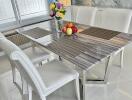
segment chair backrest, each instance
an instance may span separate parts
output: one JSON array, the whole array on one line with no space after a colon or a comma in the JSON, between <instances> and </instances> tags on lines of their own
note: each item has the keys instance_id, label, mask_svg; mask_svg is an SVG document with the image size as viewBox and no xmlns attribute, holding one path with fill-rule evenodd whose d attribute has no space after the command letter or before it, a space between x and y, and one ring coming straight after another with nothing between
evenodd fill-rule
<instances>
[{"instance_id":1,"label":"chair backrest","mask_svg":"<svg viewBox=\"0 0 132 100\"><path fill-rule=\"evenodd\" d=\"M12 54L11 52L10 59L14 64L16 68L17 68L21 75L26 81L28 84L29 85L34 89L32 90L36 90L37 91L39 96L40 96L42 99L46 92L46 87L41 77L36 68L32 63L30 59L21 51L14 51Z\"/></svg>"},{"instance_id":2,"label":"chair backrest","mask_svg":"<svg viewBox=\"0 0 132 100\"><path fill-rule=\"evenodd\" d=\"M66 8L66 13L64 19L65 20L69 21L76 22L76 19L78 8L81 6L73 5Z\"/></svg>"},{"instance_id":3,"label":"chair backrest","mask_svg":"<svg viewBox=\"0 0 132 100\"><path fill-rule=\"evenodd\" d=\"M5 38L5 37L0 31L0 39ZM2 52L2 48L0 48L0 52Z\"/></svg>"},{"instance_id":4,"label":"chair backrest","mask_svg":"<svg viewBox=\"0 0 132 100\"><path fill-rule=\"evenodd\" d=\"M76 22L81 24L90 25L92 26L94 23L96 12L97 8L93 7L81 6L80 5L77 12L76 21Z\"/></svg>"},{"instance_id":5,"label":"chair backrest","mask_svg":"<svg viewBox=\"0 0 132 100\"><path fill-rule=\"evenodd\" d=\"M123 9L111 8L106 8L104 9L102 8L98 10L96 14L95 23L94 21L94 26L103 28L117 31L122 32L128 33L129 27L131 21L132 11L127 9Z\"/></svg>"},{"instance_id":6,"label":"chair backrest","mask_svg":"<svg viewBox=\"0 0 132 100\"><path fill-rule=\"evenodd\" d=\"M64 20L71 21L72 21L72 7L70 6L65 9L66 11L66 13L64 17Z\"/></svg>"},{"instance_id":7,"label":"chair backrest","mask_svg":"<svg viewBox=\"0 0 132 100\"><path fill-rule=\"evenodd\" d=\"M10 41L8 39L4 38L0 38L0 47L8 57L13 51L17 51L22 50L20 48Z\"/></svg>"},{"instance_id":8,"label":"chair backrest","mask_svg":"<svg viewBox=\"0 0 132 100\"><path fill-rule=\"evenodd\" d=\"M0 31L0 38L5 38L5 37Z\"/></svg>"}]
</instances>

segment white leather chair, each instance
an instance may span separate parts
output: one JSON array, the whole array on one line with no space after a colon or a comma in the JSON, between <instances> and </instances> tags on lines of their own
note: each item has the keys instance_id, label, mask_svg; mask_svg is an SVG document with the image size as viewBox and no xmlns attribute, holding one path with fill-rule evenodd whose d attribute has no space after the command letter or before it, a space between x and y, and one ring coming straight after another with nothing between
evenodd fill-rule
<instances>
[{"instance_id":1,"label":"white leather chair","mask_svg":"<svg viewBox=\"0 0 132 100\"><path fill-rule=\"evenodd\" d=\"M132 10L126 9L109 8L107 8L103 9L105 8L98 8L98 10L97 10L95 19L94 26L107 29L121 32L128 33L131 21L132 15ZM123 55L124 49L123 47L120 51L115 53L116 56L118 53L120 53L120 66L123 66Z\"/></svg>"},{"instance_id":2,"label":"white leather chair","mask_svg":"<svg viewBox=\"0 0 132 100\"><path fill-rule=\"evenodd\" d=\"M94 26L107 29L121 32L126 33L128 33L130 24L131 22L132 14L132 10L126 9L109 8L108 8L98 8L98 10L97 10L95 19ZM123 58L124 48L121 48L123 49L119 49L121 50L117 52L116 51L115 56L120 53L120 59L119 57L120 61L120 65L122 68L123 64Z\"/></svg>"},{"instance_id":3,"label":"white leather chair","mask_svg":"<svg viewBox=\"0 0 132 100\"><path fill-rule=\"evenodd\" d=\"M102 9L104 8L98 8L95 19L94 26L103 28L117 31L122 32L128 33L129 27L131 20L132 15L132 11L128 9L122 9L112 8L108 8Z\"/></svg>"},{"instance_id":4,"label":"white leather chair","mask_svg":"<svg viewBox=\"0 0 132 100\"><path fill-rule=\"evenodd\" d=\"M97 8L93 7L82 6L78 6L77 14L76 18L76 22L82 24L88 25L92 26L94 23L96 12Z\"/></svg>"},{"instance_id":5,"label":"white leather chair","mask_svg":"<svg viewBox=\"0 0 132 100\"><path fill-rule=\"evenodd\" d=\"M46 60L50 57L49 53L43 50L38 47L30 47L28 48L27 48L23 50L26 54L32 61L34 64L41 64L42 61ZM6 38L2 33L1 34L0 32L0 37L7 39ZM18 49L19 49L19 47L15 47ZM13 48L12 47L12 49L13 49Z\"/></svg>"},{"instance_id":6,"label":"white leather chair","mask_svg":"<svg viewBox=\"0 0 132 100\"><path fill-rule=\"evenodd\" d=\"M66 13L64 19L65 20L69 21L76 22L76 20L78 9L80 6L74 5L70 5L72 6L66 7Z\"/></svg>"},{"instance_id":7,"label":"white leather chair","mask_svg":"<svg viewBox=\"0 0 132 100\"><path fill-rule=\"evenodd\" d=\"M24 50L24 51L29 58L30 58L32 62L36 65L42 62L43 61L48 59L49 58L49 54L47 52L45 53L46 52L36 47L33 48L31 47ZM17 50L18 51L22 50L21 49L13 43L5 38L3 34L1 32L0 37L0 47L4 52L6 55L10 54L12 52ZM14 84L16 81L16 71L15 66L14 68L11 64L12 69L13 79Z\"/></svg>"},{"instance_id":8,"label":"white leather chair","mask_svg":"<svg viewBox=\"0 0 132 100\"><path fill-rule=\"evenodd\" d=\"M80 100L79 86L79 82L78 78L79 74L75 71L69 68L60 61L54 60L50 62L49 62L41 67L36 68L32 63L28 57L21 51L16 51L10 54L10 60L19 71L22 77L27 82L28 86L28 95L30 96L24 96L29 98L27 99L30 100L35 99L33 98L32 97L32 92L34 92L39 95L36 100L46 100L46 97L57 90L58 89L70 82L73 81L75 82L76 95L78 100Z\"/></svg>"},{"instance_id":9,"label":"white leather chair","mask_svg":"<svg viewBox=\"0 0 132 100\"><path fill-rule=\"evenodd\" d=\"M72 21L72 6L67 7L65 8L66 12L64 18L64 20L68 21Z\"/></svg>"},{"instance_id":10,"label":"white leather chair","mask_svg":"<svg viewBox=\"0 0 132 100\"><path fill-rule=\"evenodd\" d=\"M0 38L5 38L5 37L0 31Z\"/></svg>"}]
</instances>

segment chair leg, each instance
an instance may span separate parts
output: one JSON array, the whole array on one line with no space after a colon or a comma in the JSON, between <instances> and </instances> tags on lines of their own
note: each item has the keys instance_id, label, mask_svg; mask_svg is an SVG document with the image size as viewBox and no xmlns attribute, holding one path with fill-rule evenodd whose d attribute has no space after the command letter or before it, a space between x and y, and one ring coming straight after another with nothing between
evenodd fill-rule
<instances>
[{"instance_id":1,"label":"chair leg","mask_svg":"<svg viewBox=\"0 0 132 100\"><path fill-rule=\"evenodd\" d=\"M32 45L32 49L34 50L36 46L35 42L31 41Z\"/></svg>"},{"instance_id":2,"label":"chair leg","mask_svg":"<svg viewBox=\"0 0 132 100\"><path fill-rule=\"evenodd\" d=\"M51 59L47 58L47 62L50 62L50 60Z\"/></svg>"},{"instance_id":3,"label":"chair leg","mask_svg":"<svg viewBox=\"0 0 132 100\"><path fill-rule=\"evenodd\" d=\"M123 64L124 58L123 60L124 56L124 48L120 53L120 67L123 68Z\"/></svg>"},{"instance_id":4,"label":"chair leg","mask_svg":"<svg viewBox=\"0 0 132 100\"><path fill-rule=\"evenodd\" d=\"M27 83L21 75L22 87L22 94L29 94L27 93L28 91L28 84Z\"/></svg>"},{"instance_id":5,"label":"chair leg","mask_svg":"<svg viewBox=\"0 0 132 100\"><path fill-rule=\"evenodd\" d=\"M104 87L104 100L107 100L108 98L108 92L107 85L104 85L103 89Z\"/></svg>"},{"instance_id":6,"label":"chair leg","mask_svg":"<svg viewBox=\"0 0 132 100\"><path fill-rule=\"evenodd\" d=\"M75 86L76 92L77 100L80 100L80 90L79 83L79 79L77 79L79 78L75 79Z\"/></svg>"},{"instance_id":7,"label":"chair leg","mask_svg":"<svg viewBox=\"0 0 132 100\"><path fill-rule=\"evenodd\" d=\"M83 100L85 100L86 96L85 92L86 93L86 91L85 91L86 87L84 83L83 85Z\"/></svg>"},{"instance_id":8,"label":"chair leg","mask_svg":"<svg viewBox=\"0 0 132 100\"><path fill-rule=\"evenodd\" d=\"M82 81L83 89L83 100L85 100L86 97L85 92L86 94L85 88L86 90L86 72L88 71L83 70L83 77Z\"/></svg>"},{"instance_id":9,"label":"chair leg","mask_svg":"<svg viewBox=\"0 0 132 100\"><path fill-rule=\"evenodd\" d=\"M14 66L12 66L12 70L13 82L14 84L16 81L16 71Z\"/></svg>"},{"instance_id":10,"label":"chair leg","mask_svg":"<svg viewBox=\"0 0 132 100\"><path fill-rule=\"evenodd\" d=\"M46 100L46 96L45 98L40 99L42 100Z\"/></svg>"},{"instance_id":11,"label":"chair leg","mask_svg":"<svg viewBox=\"0 0 132 100\"><path fill-rule=\"evenodd\" d=\"M42 60L39 64L39 66L42 66L43 65Z\"/></svg>"},{"instance_id":12,"label":"chair leg","mask_svg":"<svg viewBox=\"0 0 132 100\"><path fill-rule=\"evenodd\" d=\"M32 100L32 90L31 86L28 86L28 94L29 92L28 96L29 94L28 100Z\"/></svg>"},{"instance_id":13,"label":"chair leg","mask_svg":"<svg viewBox=\"0 0 132 100\"><path fill-rule=\"evenodd\" d=\"M59 61L62 61L62 59L60 55L59 57Z\"/></svg>"},{"instance_id":14,"label":"chair leg","mask_svg":"<svg viewBox=\"0 0 132 100\"><path fill-rule=\"evenodd\" d=\"M83 80L79 79L80 91L80 99L82 99L83 95L83 86L82 81Z\"/></svg>"}]
</instances>

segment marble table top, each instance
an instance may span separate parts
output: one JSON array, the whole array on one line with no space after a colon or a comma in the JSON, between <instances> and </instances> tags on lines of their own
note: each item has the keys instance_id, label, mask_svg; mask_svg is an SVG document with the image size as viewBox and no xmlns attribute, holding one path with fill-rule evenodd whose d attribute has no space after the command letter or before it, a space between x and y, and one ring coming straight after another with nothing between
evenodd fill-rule
<instances>
[{"instance_id":1,"label":"marble table top","mask_svg":"<svg viewBox=\"0 0 132 100\"><path fill-rule=\"evenodd\" d=\"M65 36L64 33L59 33L55 31L55 25L54 20L51 20L47 22L49 22L50 26L49 28L41 28L37 27L33 29L27 30L22 29L22 28L18 30L19 33L34 41L40 45L56 54L69 61L76 65L84 70L88 70L94 65L100 62L107 57L111 56L113 54L121 49L131 42L132 42L132 35L109 30L102 29L79 24L75 23L79 30L79 33L75 34L77 35L76 37L70 36ZM64 22L64 24L66 23L68 22Z\"/></svg>"}]
</instances>

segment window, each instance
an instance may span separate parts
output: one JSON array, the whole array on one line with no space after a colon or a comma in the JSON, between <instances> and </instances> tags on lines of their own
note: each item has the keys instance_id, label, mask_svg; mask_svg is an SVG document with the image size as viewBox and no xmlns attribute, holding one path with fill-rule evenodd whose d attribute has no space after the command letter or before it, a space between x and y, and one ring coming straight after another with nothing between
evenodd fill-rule
<instances>
[{"instance_id":1,"label":"window","mask_svg":"<svg viewBox=\"0 0 132 100\"><path fill-rule=\"evenodd\" d=\"M7 27L14 25L12 24L16 24L16 21L14 13L11 2L10 0L0 0L0 28L1 30L6 29L6 26L9 26Z\"/></svg>"},{"instance_id":2,"label":"window","mask_svg":"<svg viewBox=\"0 0 132 100\"><path fill-rule=\"evenodd\" d=\"M12 0L13 1L13 5L11 2L11 0L4 0L0 0L0 31L12 28L8 26L10 26L15 25L13 26L18 26L17 24L19 23L21 25L25 25L30 24L36 22L38 22L45 19L49 17L48 10L48 5L47 0ZM14 7L14 11L13 9Z\"/></svg>"},{"instance_id":3,"label":"window","mask_svg":"<svg viewBox=\"0 0 132 100\"><path fill-rule=\"evenodd\" d=\"M48 15L48 8L47 3L48 5L47 0L17 0L18 10L19 8L20 17L22 21L22 23L26 24L28 22L29 23L31 23L26 20L28 19L32 19L34 20L31 20L31 22L40 20L42 19L37 17L43 16L42 17L42 18L47 15ZM35 18L37 19L35 21L34 17Z\"/></svg>"}]
</instances>

